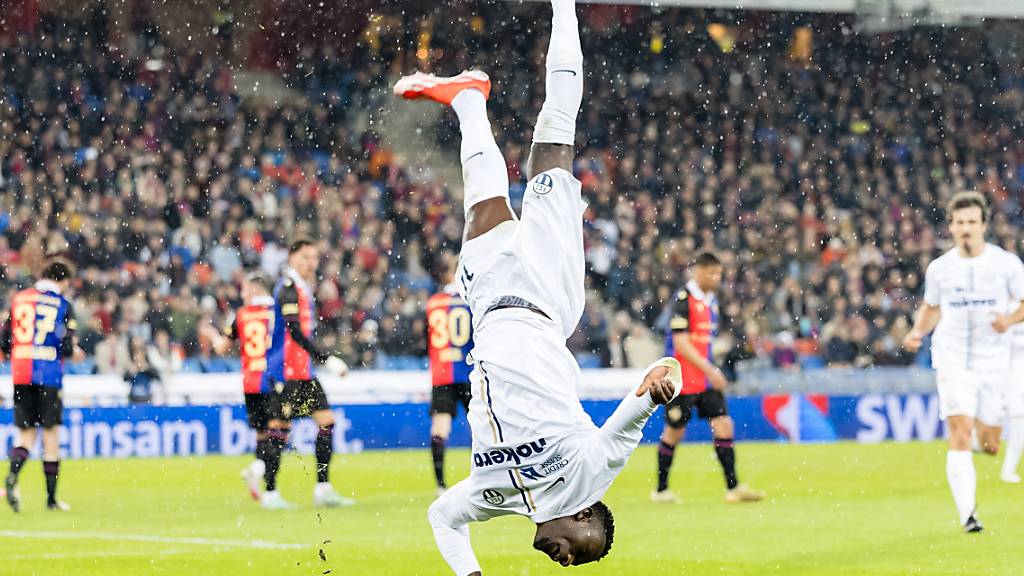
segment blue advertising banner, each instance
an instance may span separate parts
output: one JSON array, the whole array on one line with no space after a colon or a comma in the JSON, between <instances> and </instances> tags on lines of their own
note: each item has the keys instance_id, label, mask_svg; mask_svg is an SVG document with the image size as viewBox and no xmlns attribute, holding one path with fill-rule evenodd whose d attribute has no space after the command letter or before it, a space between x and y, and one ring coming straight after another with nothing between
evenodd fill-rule
<instances>
[{"instance_id":1,"label":"blue advertising banner","mask_svg":"<svg viewBox=\"0 0 1024 576\"><path fill-rule=\"evenodd\" d=\"M868 394L857 396L783 395L731 398L728 406L736 425L736 438L741 440L819 442L847 439L863 442L929 440L943 437L943 429L938 414L938 402L935 394ZM62 458L184 456L210 454L238 455L253 450L256 438L246 423L244 407L229 405L168 407L154 406L67 408L60 434ZM421 448L429 444L428 404L367 404L334 406L338 423L335 430L335 452L350 453L370 449ZM294 422L290 442L301 453L312 453L317 431L309 418ZM5 458L18 433L12 422L13 410L0 408L0 458ZM605 400L585 400L582 405L598 425L611 415L618 402ZM692 420L685 440L697 442L710 440L710 430L706 421ZM463 417L455 420L450 445L470 446L470 433ZM644 442L655 442L660 434L663 417L660 409L644 429Z\"/></svg>"}]
</instances>

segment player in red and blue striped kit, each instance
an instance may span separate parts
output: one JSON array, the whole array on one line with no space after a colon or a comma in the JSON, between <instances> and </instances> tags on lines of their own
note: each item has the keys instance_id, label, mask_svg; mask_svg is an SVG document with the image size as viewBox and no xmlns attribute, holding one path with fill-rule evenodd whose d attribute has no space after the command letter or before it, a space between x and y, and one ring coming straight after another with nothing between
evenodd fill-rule
<instances>
[{"instance_id":1,"label":"player in red and blue striped kit","mask_svg":"<svg viewBox=\"0 0 1024 576\"><path fill-rule=\"evenodd\" d=\"M693 278L677 293L666 341L666 353L678 359L682 368L683 386L679 395L665 406L665 423L658 452L658 489L650 495L654 502L674 503L679 500L668 488L668 476L673 460L675 447L682 439L694 408L700 418L710 420L715 450L722 467L727 489L726 500L730 502L763 500L764 494L739 483L735 467L734 436L734 424L728 413L724 393L727 382L721 370L713 364L712 342L717 333L719 316L717 300L714 293L721 283L722 265L718 257L708 251L697 256L693 271Z\"/></svg>"},{"instance_id":2,"label":"player in red and blue striped kit","mask_svg":"<svg viewBox=\"0 0 1024 576\"><path fill-rule=\"evenodd\" d=\"M18 442L10 453L10 471L5 480L6 500L15 512L21 511L17 485L19 474L29 455L29 449L36 441L37 427L43 427L43 468L46 481L48 510L69 510L69 505L56 499L57 478L59 473L59 426L62 422L62 390L65 358L84 359L84 353L75 345L75 324L70 301L63 295L69 288L73 268L65 262L57 260L47 265L40 280L33 287L17 292L11 302L10 318L0 334L0 347L10 357L14 390L14 422L20 430Z\"/></svg>"},{"instance_id":3,"label":"player in red and blue striped kit","mask_svg":"<svg viewBox=\"0 0 1024 576\"><path fill-rule=\"evenodd\" d=\"M470 308L459 294L453 281L456 262L452 262L447 273L448 283L443 290L428 300L426 312L429 360L432 380L432 393L430 409L431 421L431 451L437 485L439 493L446 489L444 478L444 457L446 445L459 403L468 412L471 393L469 377L473 367L467 361L473 346Z\"/></svg>"},{"instance_id":4,"label":"player in red and blue striped kit","mask_svg":"<svg viewBox=\"0 0 1024 576\"><path fill-rule=\"evenodd\" d=\"M265 385L277 391L281 409L281 427L270 426L265 452L267 489L262 498L263 506L269 508L289 508L276 489L276 476L292 418L311 416L319 429L315 445L317 465L317 483L314 488L314 504L327 507L350 506L355 502L337 493L329 482L329 465L333 451L333 434L335 418L321 383L314 377L313 360L324 364L329 371L343 377L348 371L348 365L340 358L322 351L314 342L313 337L317 317L312 283L315 279L320 255L319 249L309 239L299 239L292 242L289 250L288 265L274 289L274 313L271 343L267 355L267 366L263 377Z\"/></svg>"},{"instance_id":5,"label":"player in red and blue striped kit","mask_svg":"<svg viewBox=\"0 0 1024 576\"><path fill-rule=\"evenodd\" d=\"M233 322L225 327L222 334L215 329L211 330L210 338L218 354L225 354L230 350L233 341L237 341L241 363L243 387L248 424L256 433L255 459L241 471L252 498L262 500L261 482L265 479L268 459L267 452L270 430L282 428L280 405L272 386L263 377L267 367L267 352L270 347L274 316L274 302L267 279L258 273L247 276L242 286L243 306L239 308Z\"/></svg>"}]
</instances>

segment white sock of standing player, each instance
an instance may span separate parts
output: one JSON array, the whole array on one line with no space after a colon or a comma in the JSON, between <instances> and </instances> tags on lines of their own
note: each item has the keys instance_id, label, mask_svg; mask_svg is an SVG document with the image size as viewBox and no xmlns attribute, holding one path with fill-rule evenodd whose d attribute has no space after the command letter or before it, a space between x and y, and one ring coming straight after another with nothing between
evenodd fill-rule
<instances>
[{"instance_id":1,"label":"white sock of standing player","mask_svg":"<svg viewBox=\"0 0 1024 576\"><path fill-rule=\"evenodd\" d=\"M1002 477L1014 477L1017 473L1017 469L1024 451L1024 416L1016 416L1010 419L1009 424L1008 437L1006 445L1006 451L1002 468Z\"/></svg>"},{"instance_id":2,"label":"white sock of standing player","mask_svg":"<svg viewBox=\"0 0 1024 576\"><path fill-rule=\"evenodd\" d=\"M973 461L973 455L971 451L963 450L948 450L947 455L947 463L946 468L948 482L959 514L960 522L963 526L974 512L976 507L976 473Z\"/></svg>"},{"instance_id":3,"label":"white sock of standing player","mask_svg":"<svg viewBox=\"0 0 1024 576\"><path fill-rule=\"evenodd\" d=\"M574 145L577 115L582 101L583 89L583 58L575 9L575 0L551 0L553 12L552 28L546 62L545 100L535 126L532 142L539 143Z\"/></svg>"},{"instance_id":4,"label":"white sock of standing player","mask_svg":"<svg viewBox=\"0 0 1024 576\"><path fill-rule=\"evenodd\" d=\"M504 159L495 141L487 114L485 97L479 90L467 89L462 91L452 99L451 106L458 116L462 138L460 156L463 168L464 196L464 208L467 214L470 208L474 205L494 197L508 197L509 187L507 169Z\"/></svg>"}]
</instances>

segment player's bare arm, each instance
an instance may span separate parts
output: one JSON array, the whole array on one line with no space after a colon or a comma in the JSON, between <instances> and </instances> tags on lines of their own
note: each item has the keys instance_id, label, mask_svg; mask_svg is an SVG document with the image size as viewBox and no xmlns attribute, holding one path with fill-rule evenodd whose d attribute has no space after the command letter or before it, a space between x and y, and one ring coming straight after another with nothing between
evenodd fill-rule
<instances>
[{"instance_id":1,"label":"player's bare arm","mask_svg":"<svg viewBox=\"0 0 1024 576\"><path fill-rule=\"evenodd\" d=\"M941 317L941 312L939 306L934 306L924 303L920 307L916 316L913 328L908 332L903 341L904 348L913 353L917 352L920 348L924 337L932 331L938 323Z\"/></svg>"},{"instance_id":2,"label":"player's bare arm","mask_svg":"<svg viewBox=\"0 0 1024 576\"><path fill-rule=\"evenodd\" d=\"M700 368L703 373L707 376L713 388L717 390L722 390L726 388L728 383L724 375L719 368L701 355L693 345L691 341L689 332L685 331L677 331L672 335L674 347L684 359L691 364Z\"/></svg>"}]
</instances>

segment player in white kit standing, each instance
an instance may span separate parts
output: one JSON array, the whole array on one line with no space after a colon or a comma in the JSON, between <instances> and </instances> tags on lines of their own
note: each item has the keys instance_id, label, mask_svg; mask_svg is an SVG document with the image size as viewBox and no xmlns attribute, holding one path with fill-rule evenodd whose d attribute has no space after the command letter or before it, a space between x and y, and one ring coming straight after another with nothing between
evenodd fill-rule
<instances>
[{"instance_id":1,"label":"player in white kit standing","mask_svg":"<svg viewBox=\"0 0 1024 576\"><path fill-rule=\"evenodd\" d=\"M965 532L980 532L983 528L976 515L976 475L972 455L972 433L976 432L982 450L991 455L998 453L1002 420L1005 416L1007 375L1010 367L1010 327L1024 320L1024 263L1015 255L985 241L989 212L984 198L975 191L955 194L947 209L949 228L956 246L929 264L925 277L925 294L913 327L904 340L904 346L913 353L919 349L923 338L934 329L931 348L940 404L940 414L948 427L947 478Z\"/></svg>"},{"instance_id":2,"label":"player in white kit standing","mask_svg":"<svg viewBox=\"0 0 1024 576\"><path fill-rule=\"evenodd\" d=\"M670 401L682 385L679 363L668 357L655 363L602 427L596 427L582 408L576 391L581 379L580 368L565 345L584 309L584 268L581 184L572 175L575 124L583 93L583 61L573 0L551 0L554 13L546 66L546 99L536 124L527 172L530 177L520 219L510 208L506 165L493 137L485 106L491 83L485 73L474 70L449 79L419 73L399 80L394 91L405 98L424 98L450 105L459 117L465 194L466 228L459 269L459 288L472 310L475 344L469 419L474 437L471 476L451 488L430 507L428 515L440 551L457 576L481 574L469 540L468 523L518 513L537 523L533 547L565 567L600 560L611 547L614 529L611 512L600 500L641 439L642 428L657 406Z\"/></svg>"}]
</instances>

